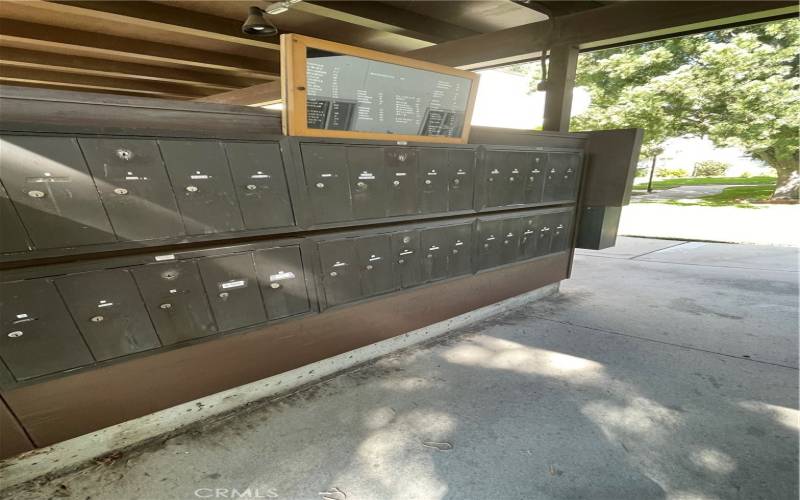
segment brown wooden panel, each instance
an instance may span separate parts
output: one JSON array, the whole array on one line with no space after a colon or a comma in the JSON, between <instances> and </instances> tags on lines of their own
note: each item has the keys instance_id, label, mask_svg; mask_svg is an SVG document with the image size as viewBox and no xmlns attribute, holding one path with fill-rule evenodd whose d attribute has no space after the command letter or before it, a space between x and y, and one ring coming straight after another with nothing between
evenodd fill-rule
<instances>
[{"instance_id":1,"label":"brown wooden panel","mask_svg":"<svg viewBox=\"0 0 800 500\"><path fill-rule=\"evenodd\" d=\"M0 399L0 459L6 458L33 449L33 444L24 431L17 420L2 399Z\"/></svg>"},{"instance_id":2,"label":"brown wooden panel","mask_svg":"<svg viewBox=\"0 0 800 500\"><path fill-rule=\"evenodd\" d=\"M6 399L37 446L45 446L188 401L280 373L372 343L405 333L561 280L566 277L569 253L561 253L495 270L406 291L346 307L333 309L320 314L206 342L8 391Z\"/></svg>"}]
</instances>

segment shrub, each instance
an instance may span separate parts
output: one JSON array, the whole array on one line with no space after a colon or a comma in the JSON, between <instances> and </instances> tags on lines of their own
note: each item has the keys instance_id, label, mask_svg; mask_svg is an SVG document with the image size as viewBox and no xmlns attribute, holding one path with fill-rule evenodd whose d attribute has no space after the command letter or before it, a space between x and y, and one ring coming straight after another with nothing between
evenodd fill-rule
<instances>
[{"instance_id":1,"label":"shrub","mask_svg":"<svg viewBox=\"0 0 800 500\"><path fill-rule=\"evenodd\" d=\"M688 176L688 170L683 169L660 168L656 169L656 174L660 177L684 177Z\"/></svg>"},{"instance_id":2,"label":"shrub","mask_svg":"<svg viewBox=\"0 0 800 500\"><path fill-rule=\"evenodd\" d=\"M729 167L730 166L727 162L712 160L706 160L695 163L695 176L702 176L706 177L713 176L723 176Z\"/></svg>"}]
</instances>

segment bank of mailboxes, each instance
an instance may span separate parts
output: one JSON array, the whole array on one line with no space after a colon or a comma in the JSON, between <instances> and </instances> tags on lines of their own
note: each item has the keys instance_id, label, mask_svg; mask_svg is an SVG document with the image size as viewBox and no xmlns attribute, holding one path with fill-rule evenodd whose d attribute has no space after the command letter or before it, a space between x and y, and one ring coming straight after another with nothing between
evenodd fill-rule
<instances>
[{"instance_id":1,"label":"bank of mailboxes","mask_svg":"<svg viewBox=\"0 0 800 500\"><path fill-rule=\"evenodd\" d=\"M32 249L50 249L129 241L141 241L269 228L294 226L294 217L280 148L277 142L225 142L201 140L37 136L6 136L0 139L0 176L3 186L0 202L3 218L2 254Z\"/></svg>"},{"instance_id":2,"label":"bank of mailboxes","mask_svg":"<svg viewBox=\"0 0 800 500\"><path fill-rule=\"evenodd\" d=\"M17 281L0 284L0 321L4 327L0 339L0 356L17 380L23 380L202 337L239 329L309 312L312 307L299 246L256 248L235 253L183 259L172 255L169 261Z\"/></svg>"}]
</instances>

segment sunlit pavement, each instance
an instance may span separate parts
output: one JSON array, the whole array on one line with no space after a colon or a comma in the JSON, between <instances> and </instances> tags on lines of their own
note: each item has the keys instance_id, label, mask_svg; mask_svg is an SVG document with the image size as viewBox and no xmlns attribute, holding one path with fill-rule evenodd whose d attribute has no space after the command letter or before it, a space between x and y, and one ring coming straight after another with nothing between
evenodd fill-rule
<instances>
[{"instance_id":1,"label":"sunlit pavement","mask_svg":"<svg viewBox=\"0 0 800 500\"><path fill-rule=\"evenodd\" d=\"M684 498L797 499L798 491L797 255L794 249L704 244L621 238L619 247L601 252L582 251L576 259L573 278L563 284L561 294L456 332L437 343L385 359L273 403L147 448L13 495L17 499L68 496L81 499L239 498L344 499L627 499Z\"/></svg>"}]
</instances>

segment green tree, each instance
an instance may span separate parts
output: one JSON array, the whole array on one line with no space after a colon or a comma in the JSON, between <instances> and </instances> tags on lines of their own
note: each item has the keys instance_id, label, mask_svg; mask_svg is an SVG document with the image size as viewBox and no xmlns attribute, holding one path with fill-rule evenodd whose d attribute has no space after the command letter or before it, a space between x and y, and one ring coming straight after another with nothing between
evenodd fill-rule
<instances>
[{"instance_id":1,"label":"green tree","mask_svg":"<svg viewBox=\"0 0 800 500\"><path fill-rule=\"evenodd\" d=\"M592 98L587 112L572 118L572 130L593 130L632 127L645 129L643 155L651 156L666 139L688 135L708 137L716 146L737 146L775 169L779 178L773 198L798 198L800 175L798 171L798 122L800 115L800 77L798 73L798 54L800 50L799 21L793 19L772 23L712 32L673 39L587 53L580 56L576 85L585 87Z\"/></svg>"}]
</instances>

